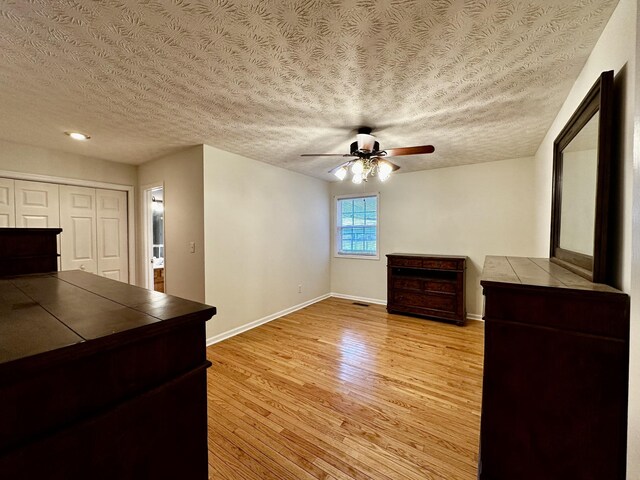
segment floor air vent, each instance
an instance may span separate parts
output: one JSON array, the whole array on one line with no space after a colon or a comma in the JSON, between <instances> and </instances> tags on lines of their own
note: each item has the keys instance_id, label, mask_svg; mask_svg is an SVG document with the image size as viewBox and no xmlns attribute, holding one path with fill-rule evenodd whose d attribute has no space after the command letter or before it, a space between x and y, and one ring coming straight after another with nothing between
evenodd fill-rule
<instances>
[{"instance_id":1,"label":"floor air vent","mask_svg":"<svg viewBox=\"0 0 640 480\"><path fill-rule=\"evenodd\" d=\"M364 303L358 302L354 302L351 304L364 307L369 307L369 305Z\"/></svg>"}]
</instances>

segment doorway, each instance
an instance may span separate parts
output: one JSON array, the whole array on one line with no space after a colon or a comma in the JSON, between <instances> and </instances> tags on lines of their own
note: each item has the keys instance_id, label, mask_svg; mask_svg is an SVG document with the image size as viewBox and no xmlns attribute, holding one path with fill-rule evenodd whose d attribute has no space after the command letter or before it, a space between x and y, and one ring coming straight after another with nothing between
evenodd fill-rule
<instances>
[{"instance_id":1,"label":"doorway","mask_svg":"<svg viewBox=\"0 0 640 480\"><path fill-rule=\"evenodd\" d=\"M165 259L164 236L164 196L163 187L155 187L146 191L147 217L148 221L147 230L147 244L146 248L149 268L147 276L148 282L147 288L160 292L165 292Z\"/></svg>"}]
</instances>

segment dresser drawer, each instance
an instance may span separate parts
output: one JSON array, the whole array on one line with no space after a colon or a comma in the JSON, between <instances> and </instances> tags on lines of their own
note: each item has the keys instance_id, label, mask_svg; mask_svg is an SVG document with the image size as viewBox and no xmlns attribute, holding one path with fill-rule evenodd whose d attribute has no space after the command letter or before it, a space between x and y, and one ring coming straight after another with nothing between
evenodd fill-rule
<instances>
[{"instance_id":1,"label":"dresser drawer","mask_svg":"<svg viewBox=\"0 0 640 480\"><path fill-rule=\"evenodd\" d=\"M458 260L436 259L422 259L422 268L436 269L445 270L456 270L461 269L461 267Z\"/></svg>"},{"instance_id":2,"label":"dresser drawer","mask_svg":"<svg viewBox=\"0 0 640 480\"><path fill-rule=\"evenodd\" d=\"M405 290L396 290L393 294L392 303L399 305L411 306L451 312L455 312L456 308L456 295L420 292L416 292Z\"/></svg>"},{"instance_id":3,"label":"dresser drawer","mask_svg":"<svg viewBox=\"0 0 640 480\"><path fill-rule=\"evenodd\" d=\"M389 313L400 314L406 314L419 316L434 320L443 320L449 322L454 322L461 326L464 322L460 319L460 315L456 312L435 309L416 306L388 304L388 309Z\"/></svg>"},{"instance_id":4,"label":"dresser drawer","mask_svg":"<svg viewBox=\"0 0 640 480\"><path fill-rule=\"evenodd\" d=\"M427 291L438 292L453 293L453 294L457 293L457 282L453 281L449 281L432 279L428 279L424 281L424 290Z\"/></svg>"},{"instance_id":5,"label":"dresser drawer","mask_svg":"<svg viewBox=\"0 0 640 480\"><path fill-rule=\"evenodd\" d=\"M424 291L424 285L425 281L421 278L403 277L396 277L392 279L394 289L410 290L419 291Z\"/></svg>"},{"instance_id":6,"label":"dresser drawer","mask_svg":"<svg viewBox=\"0 0 640 480\"><path fill-rule=\"evenodd\" d=\"M457 283L454 281L450 281L438 279L426 279L414 277L402 277L398 276L391 280L393 289L404 290L409 290L419 292L439 292L456 294L457 289Z\"/></svg>"},{"instance_id":7,"label":"dresser drawer","mask_svg":"<svg viewBox=\"0 0 640 480\"><path fill-rule=\"evenodd\" d=\"M426 269L447 270L462 270L464 265L464 260L460 259L442 258L433 257L429 258L419 257L388 257L388 267L405 267Z\"/></svg>"},{"instance_id":8,"label":"dresser drawer","mask_svg":"<svg viewBox=\"0 0 640 480\"><path fill-rule=\"evenodd\" d=\"M412 257L388 257L388 266L393 267L393 266L402 267L408 267L421 268L423 264L423 259L419 257L414 258Z\"/></svg>"}]
</instances>

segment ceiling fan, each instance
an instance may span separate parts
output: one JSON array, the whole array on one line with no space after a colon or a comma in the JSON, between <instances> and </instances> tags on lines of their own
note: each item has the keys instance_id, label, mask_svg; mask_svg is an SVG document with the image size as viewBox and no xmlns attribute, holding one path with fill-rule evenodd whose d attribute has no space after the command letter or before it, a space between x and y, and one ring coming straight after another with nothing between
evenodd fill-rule
<instances>
[{"instance_id":1,"label":"ceiling fan","mask_svg":"<svg viewBox=\"0 0 640 480\"><path fill-rule=\"evenodd\" d=\"M342 181L350 169L353 174L352 183L359 184L371 177L376 176L382 181L387 180L392 172L401 168L385 158L389 157L432 153L436 150L432 145L428 145L380 150L379 144L371 133L372 129L368 127L362 127L358 129L357 140L350 145L350 154L304 154L300 156L330 156L351 157L350 159L329 171Z\"/></svg>"}]
</instances>

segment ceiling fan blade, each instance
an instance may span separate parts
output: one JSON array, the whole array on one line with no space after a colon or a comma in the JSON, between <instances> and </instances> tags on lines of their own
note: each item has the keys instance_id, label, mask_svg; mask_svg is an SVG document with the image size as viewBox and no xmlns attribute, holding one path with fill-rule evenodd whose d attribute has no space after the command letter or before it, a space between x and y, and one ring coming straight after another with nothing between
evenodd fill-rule
<instances>
[{"instance_id":1,"label":"ceiling fan blade","mask_svg":"<svg viewBox=\"0 0 640 480\"><path fill-rule=\"evenodd\" d=\"M347 154L301 154L300 156L306 157L311 156L329 156L348 157L352 157L357 155Z\"/></svg>"},{"instance_id":2,"label":"ceiling fan blade","mask_svg":"<svg viewBox=\"0 0 640 480\"><path fill-rule=\"evenodd\" d=\"M351 161L347 161L335 167L328 171L328 173L333 174L335 174L340 168L345 167L351 163Z\"/></svg>"},{"instance_id":3,"label":"ceiling fan blade","mask_svg":"<svg viewBox=\"0 0 640 480\"><path fill-rule=\"evenodd\" d=\"M397 165L387 160L384 160L391 165L392 169L392 171L395 171L401 168Z\"/></svg>"},{"instance_id":4,"label":"ceiling fan blade","mask_svg":"<svg viewBox=\"0 0 640 480\"><path fill-rule=\"evenodd\" d=\"M397 148L384 150L386 153L385 157L399 156L421 154L427 154L432 153L436 150L432 145L423 145L425 146L403 147Z\"/></svg>"}]
</instances>

